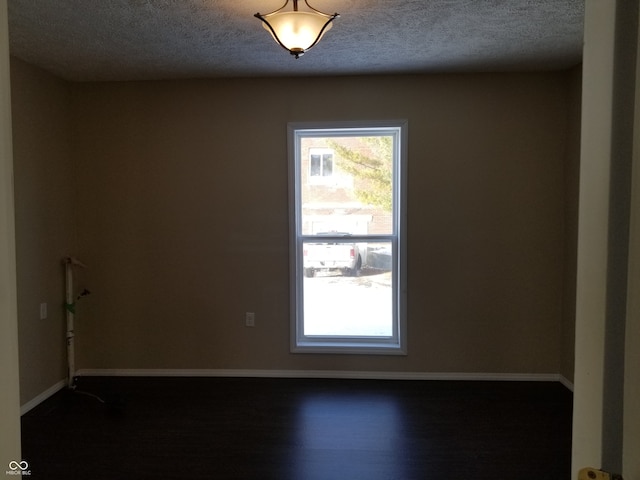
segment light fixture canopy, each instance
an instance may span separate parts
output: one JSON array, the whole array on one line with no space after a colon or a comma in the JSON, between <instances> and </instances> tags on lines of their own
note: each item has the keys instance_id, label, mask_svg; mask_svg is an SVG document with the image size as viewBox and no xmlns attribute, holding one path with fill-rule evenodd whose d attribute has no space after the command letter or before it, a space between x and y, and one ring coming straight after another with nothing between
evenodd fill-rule
<instances>
[{"instance_id":1,"label":"light fixture canopy","mask_svg":"<svg viewBox=\"0 0 640 480\"><path fill-rule=\"evenodd\" d=\"M271 13L265 14L256 13L254 16L262 21L265 29L270 32L276 42L297 59L318 43L326 31L332 27L332 23L339 15L338 13L330 14L324 13L310 6L307 0L303 0L308 10L299 10L299 0L292 0L292 10L284 10L291 1L286 0L283 6Z\"/></svg>"}]
</instances>

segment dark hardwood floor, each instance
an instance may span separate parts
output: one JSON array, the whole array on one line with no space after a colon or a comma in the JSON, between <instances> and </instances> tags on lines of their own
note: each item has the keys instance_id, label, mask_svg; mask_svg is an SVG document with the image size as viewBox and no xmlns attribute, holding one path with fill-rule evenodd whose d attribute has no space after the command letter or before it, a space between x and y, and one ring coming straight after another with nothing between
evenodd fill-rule
<instances>
[{"instance_id":1,"label":"dark hardwood floor","mask_svg":"<svg viewBox=\"0 0 640 480\"><path fill-rule=\"evenodd\" d=\"M206 378L79 378L77 388L104 397L106 405L86 395L61 391L22 417L23 458L29 462L32 479L170 479L387 480L422 479L453 480L505 479L566 480L570 475L572 393L558 383L264 379Z\"/></svg>"}]
</instances>

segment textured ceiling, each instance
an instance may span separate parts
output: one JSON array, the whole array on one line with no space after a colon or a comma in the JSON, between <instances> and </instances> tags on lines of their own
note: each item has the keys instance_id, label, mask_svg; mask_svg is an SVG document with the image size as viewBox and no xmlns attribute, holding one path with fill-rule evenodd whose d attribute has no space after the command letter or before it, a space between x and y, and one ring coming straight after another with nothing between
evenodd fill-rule
<instances>
[{"instance_id":1,"label":"textured ceiling","mask_svg":"<svg viewBox=\"0 0 640 480\"><path fill-rule=\"evenodd\" d=\"M282 5L283 0L8 0L11 53L27 62L41 67L63 78L79 81L261 76L328 75L552 70L568 68L581 62L584 0L309 0L313 6L329 13L338 12L341 16L317 46L297 60L276 44L252 14L273 11Z\"/></svg>"}]
</instances>

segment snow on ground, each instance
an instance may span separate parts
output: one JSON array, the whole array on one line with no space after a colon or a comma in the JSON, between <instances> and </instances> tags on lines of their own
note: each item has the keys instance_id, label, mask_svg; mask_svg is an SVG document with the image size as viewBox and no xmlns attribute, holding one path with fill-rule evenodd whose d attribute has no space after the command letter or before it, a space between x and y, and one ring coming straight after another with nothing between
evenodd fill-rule
<instances>
[{"instance_id":1,"label":"snow on ground","mask_svg":"<svg viewBox=\"0 0 640 480\"><path fill-rule=\"evenodd\" d=\"M305 335L375 336L392 336L392 314L393 302L390 272L356 277L345 277L332 274L319 274L312 278L304 278L304 303Z\"/></svg>"}]
</instances>

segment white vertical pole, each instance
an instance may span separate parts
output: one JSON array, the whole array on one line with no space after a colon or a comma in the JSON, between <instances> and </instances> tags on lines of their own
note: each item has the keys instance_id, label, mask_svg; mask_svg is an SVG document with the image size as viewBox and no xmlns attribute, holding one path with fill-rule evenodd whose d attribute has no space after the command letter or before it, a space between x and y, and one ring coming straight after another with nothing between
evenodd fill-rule
<instances>
[{"instance_id":1,"label":"white vertical pole","mask_svg":"<svg viewBox=\"0 0 640 480\"><path fill-rule=\"evenodd\" d=\"M68 387L74 390L75 364L75 358L74 339L75 335L74 330L75 302L76 298L74 293L73 274L73 266L86 267L82 262L72 257L67 257L62 261L65 265L65 287L66 293L65 298L66 320L67 361L68 363Z\"/></svg>"},{"instance_id":2,"label":"white vertical pole","mask_svg":"<svg viewBox=\"0 0 640 480\"><path fill-rule=\"evenodd\" d=\"M71 259L67 258L65 261L66 297L66 302L65 306L66 314L66 334L67 350L68 372L68 387L74 389L75 365L74 338L74 314L75 306L73 290L73 264Z\"/></svg>"}]
</instances>

